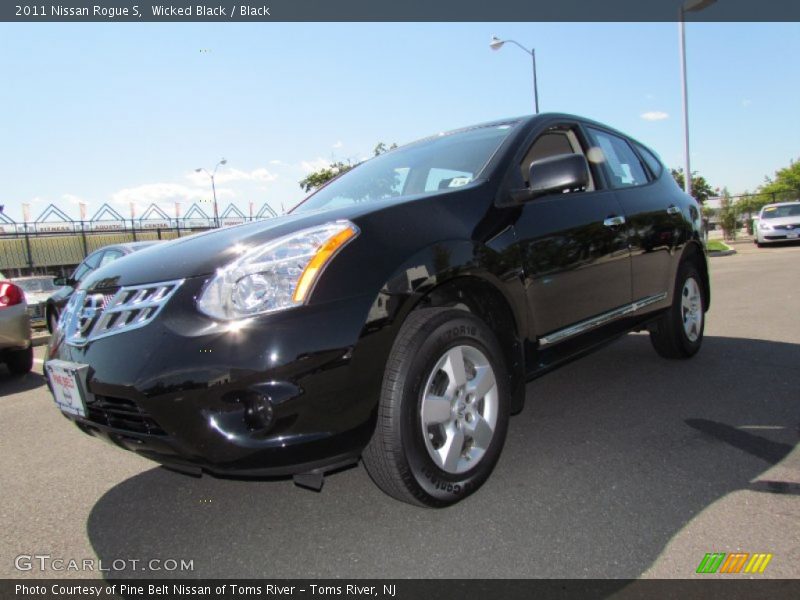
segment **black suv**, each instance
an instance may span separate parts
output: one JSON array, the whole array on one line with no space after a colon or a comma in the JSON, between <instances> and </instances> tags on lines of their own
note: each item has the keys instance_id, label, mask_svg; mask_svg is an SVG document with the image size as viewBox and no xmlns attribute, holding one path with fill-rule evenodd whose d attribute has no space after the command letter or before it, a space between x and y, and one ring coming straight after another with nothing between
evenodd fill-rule
<instances>
[{"instance_id":1,"label":"black suv","mask_svg":"<svg viewBox=\"0 0 800 600\"><path fill-rule=\"evenodd\" d=\"M50 345L46 373L59 408L84 431L178 470L243 476L293 475L299 484L320 488L323 474L363 459L370 476L388 494L413 504L440 507L459 501L485 482L500 456L510 415L523 409L526 382L628 331L647 329L658 354L673 359L689 358L700 349L710 286L698 204L680 190L652 150L610 128L572 115L546 114L489 123L429 137L365 162L317 191L286 216L183 238L125 257L97 270L81 282Z\"/></svg>"}]
</instances>

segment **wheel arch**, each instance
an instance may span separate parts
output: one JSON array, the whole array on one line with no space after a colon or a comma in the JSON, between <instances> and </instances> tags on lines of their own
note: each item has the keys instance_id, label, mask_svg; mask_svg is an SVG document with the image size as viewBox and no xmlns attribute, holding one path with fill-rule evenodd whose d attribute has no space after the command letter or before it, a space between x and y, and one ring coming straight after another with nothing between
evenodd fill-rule
<instances>
[{"instance_id":1,"label":"wheel arch","mask_svg":"<svg viewBox=\"0 0 800 600\"><path fill-rule=\"evenodd\" d=\"M449 307L464 310L473 314L486 323L496 335L503 351L503 356L510 379L510 387L512 391L511 408L512 414L521 411L524 405L525 387L525 373L524 346L519 319L506 295L489 279L474 275L461 275L445 281L428 291L412 308L411 312L424 308L440 308Z\"/></svg>"},{"instance_id":2,"label":"wheel arch","mask_svg":"<svg viewBox=\"0 0 800 600\"><path fill-rule=\"evenodd\" d=\"M527 307L522 279L510 272L502 254L507 245L499 242L493 247L470 240L458 239L443 241L421 249L392 269L377 288L360 334L353 350L353 360L371 374L368 384L363 388L370 397L377 399L383 374L371 372L378 365L384 365L406 319L416 310L429 307L455 307L471 312L486 322L496 334L503 350L513 396L510 403L513 412L519 412L524 402L525 366L523 336L527 326Z\"/></svg>"},{"instance_id":3,"label":"wheel arch","mask_svg":"<svg viewBox=\"0 0 800 600\"><path fill-rule=\"evenodd\" d=\"M685 245L678 264L682 263L685 261L691 261L696 267L701 275L703 287L703 303L706 312L709 308L711 299L709 268L704 246L699 241L693 240Z\"/></svg>"}]
</instances>

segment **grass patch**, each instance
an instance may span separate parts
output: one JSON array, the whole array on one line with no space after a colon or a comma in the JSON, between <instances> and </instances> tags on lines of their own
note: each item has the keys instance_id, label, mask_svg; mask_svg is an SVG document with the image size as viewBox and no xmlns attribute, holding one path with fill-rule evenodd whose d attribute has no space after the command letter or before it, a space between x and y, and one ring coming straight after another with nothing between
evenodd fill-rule
<instances>
[{"instance_id":1,"label":"grass patch","mask_svg":"<svg viewBox=\"0 0 800 600\"><path fill-rule=\"evenodd\" d=\"M707 247L708 251L712 252L713 251L717 251L721 252L723 251L727 251L731 249L728 245L721 241L717 240L709 240L707 243Z\"/></svg>"}]
</instances>

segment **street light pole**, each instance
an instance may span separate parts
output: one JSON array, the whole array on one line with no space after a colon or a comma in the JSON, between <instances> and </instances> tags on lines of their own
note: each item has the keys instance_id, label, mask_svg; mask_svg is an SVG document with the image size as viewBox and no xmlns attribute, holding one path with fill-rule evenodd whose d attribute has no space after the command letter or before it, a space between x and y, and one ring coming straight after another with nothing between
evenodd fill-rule
<instances>
[{"instance_id":1,"label":"street light pole","mask_svg":"<svg viewBox=\"0 0 800 600\"><path fill-rule=\"evenodd\" d=\"M684 8L682 5L679 10L679 35L680 55L683 111L685 165L684 172L684 190L687 195L692 195L692 179L690 161L689 130L688 103L687 75L686 64L685 37Z\"/></svg>"},{"instance_id":2,"label":"street light pole","mask_svg":"<svg viewBox=\"0 0 800 600\"><path fill-rule=\"evenodd\" d=\"M538 90L537 81L536 62L535 53L535 49L531 48L532 65L533 79L534 101L534 106L535 114L539 114Z\"/></svg>"},{"instance_id":3,"label":"street light pole","mask_svg":"<svg viewBox=\"0 0 800 600\"><path fill-rule=\"evenodd\" d=\"M697 12L703 10L718 0L686 0L679 8L678 18L679 32L679 48L681 69L684 137L685 166L684 177L684 189L687 195L692 195L692 174L690 162L689 128L688 105L688 90L686 60L685 31L685 12Z\"/></svg>"},{"instance_id":4,"label":"street light pole","mask_svg":"<svg viewBox=\"0 0 800 600\"><path fill-rule=\"evenodd\" d=\"M219 221L218 206L215 184L215 177L217 170L221 165L225 165L228 161L223 157L216 165L212 173L204 168L199 168L195 169L195 172L204 172L210 177L212 188L213 204L214 222L217 229L220 225Z\"/></svg>"},{"instance_id":5,"label":"street light pole","mask_svg":"<svg viewBox=\"0 0 800 600\"><path fill-rule=\"evenodd\" d=\"M535 115L539 113L538 89L537 80L535 49L533 48L529 50L514 40L502 40L494 36L493 36L490 42L490 48L495 51L500 49L505 43L511 43L515 45L531 56L532 62L533 85L534 99L534 109Z\"/></svg>"}]
</instances>

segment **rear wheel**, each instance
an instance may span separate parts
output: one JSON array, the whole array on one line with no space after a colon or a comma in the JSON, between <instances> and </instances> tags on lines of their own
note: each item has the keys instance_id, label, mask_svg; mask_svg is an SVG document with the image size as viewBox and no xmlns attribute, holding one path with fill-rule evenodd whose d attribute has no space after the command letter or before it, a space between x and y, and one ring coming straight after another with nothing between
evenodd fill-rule
<instances>
[{"instance_id":1,"label":"rear wheel","mask_svg":"<svg viewBox=\"0 0 800 600\"><path fill-rule=\"evenodd\" d=\"M507 431L509 390L507 374L501 350L494 334L484 322L465 311L448 309L424 309L412 313L403 326L393 347L386 367L375 434L363 454L364 463L372 479L386 493L400 500L421 506L442 507L456 503L479 488L489 476L499 457Z\"/></svg>"},{"instance_id":2,"label":"rear wheel","mask_svg":"<svg viewBox=\"0 0 800 600\"><path fill-rule=\"evenodd\" d=\"M684 261L680 266L676 282L673 304L650 331L651 342L658 354L665 358L676 359L690 358L699 351L703 341L705 312L703 282L695 265L689 261Z\"/></svg>"},{"instance_id":3,"label":"rear wheel","mask_svg":"<svg viewBox=\"0 0 800 600\"><path fill-rule=\"evenodd\" d=\"M23 375L31 371L33 364L33 348L29 347L28 349L9 351L6 357L6 364L11 373L17 375Z\"/></svg>"}]
</instances>

